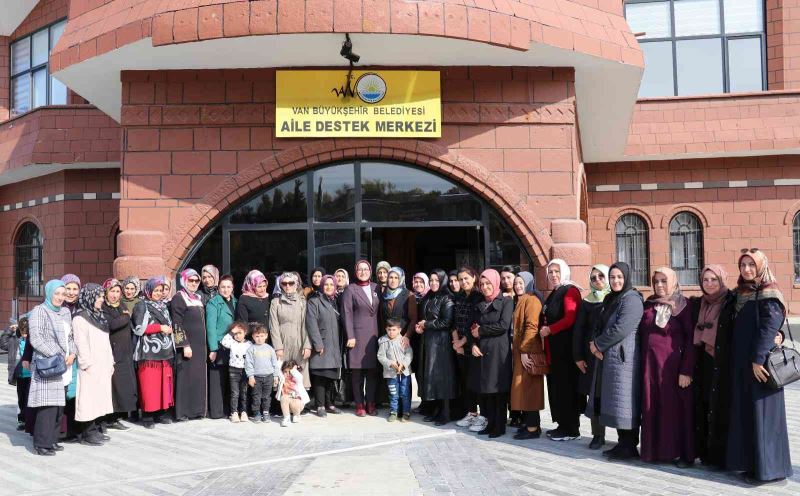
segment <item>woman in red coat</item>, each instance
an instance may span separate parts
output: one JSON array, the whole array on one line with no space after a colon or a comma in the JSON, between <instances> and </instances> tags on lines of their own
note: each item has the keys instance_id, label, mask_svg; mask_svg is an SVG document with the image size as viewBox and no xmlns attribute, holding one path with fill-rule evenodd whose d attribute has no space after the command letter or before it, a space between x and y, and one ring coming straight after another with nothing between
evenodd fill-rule
<instances>
[{"instance_id":1,"label":"woman in red coat","mask_svg":"<svg viewBox=\"0 0 800 496\"><path fill-rule=\"evenodd\" d=\"M639 328L641 339L643 384L642 391L641 460L652 462L673 462L683 469L691 466L695 458L692 379L695 362L694 331L691 311L686 309L687 300L681 293L676 274L671 268L661 267L654 272L652 279L654 294L645 302L643 315Z\"/></svg>"}]
</instances>

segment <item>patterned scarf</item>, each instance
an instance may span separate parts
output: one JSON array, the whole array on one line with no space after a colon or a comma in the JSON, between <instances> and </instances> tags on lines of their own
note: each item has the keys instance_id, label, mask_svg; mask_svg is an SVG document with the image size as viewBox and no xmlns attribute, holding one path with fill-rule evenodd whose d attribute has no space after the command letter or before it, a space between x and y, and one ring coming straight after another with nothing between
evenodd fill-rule
<instances>
[{"instance_id":1,"label":"patterned scarf","mask_svg":"<svg viewBox=\"0 0 800 496\"><path fill-rule=\"evenodd\" d=\"M669 320L673 316L678 316L687 304L687 300L682 294L677 275L674 270L668 267L660 267L654 271L651 281L655 292L655 278L656 274L661 274L665 276L667 280L667 290L665 296L659 297L654 294L648 300L656 303L656 317L655 322L658 327L665 328Z\"/></svg>"},{"instance_id":2,"label":"patterned scarf","mask_svg":"<svg viewBox=\"0 0 800 496\"><path fill-rule=\"evenodd\" d=\"M739 267L744 257L749 257L753 259L756 265L756 277L751 281L747 281L740 275L737 282L737 292L736 309L737 313L742 309L747 302L755 300L776 299L780 302L786 314L788 307L780 289L770 269L767 257L761 250L753 249L744 254L743 252L738 261L737 265Z\"/></svg>"},{"instance_id":3,"label":"patterned scarf","mask_svg":"<svg viewBox=\"0 0 800 496\"><path fill-rule=\"evenodd\" d=\"M193 292L188 289L188 282L191 277L196 277L201 280L200 276L195 269L185 269L185 270L181 272L180 277L181 287L182 285L181 291L187 304L191 304L195 302L202 302L201 296L197 294L197 290Z\"/></svg>"},{"instance_id":4,"label":"patterned scarf","mask_svg":"<svg viewBox=\"0 0 800 496\"><path fill-rule=\"evenodd\" d=\"M123 291L121 282L114 278L109 278L103 283L102 287L104 291L106 300L105 303L112 308L116 308L120 306L121 299L115 303L111 303L108 296L110 290L115 287L119 287L121 292Z\"/></svg>"},{"instance_id":5,"label":"patterned scarf","mask_svg":"<svg viewBox=\"0 0 800 496\"><path fill-rule=\"evenodd\" d=\"M602 289L596 289L591 279L589 284L590 291L584 300L585 301L593 303L597 303L602 302L611 291L609 281L609 267L603 264L598 264L593 266L590 272L590 278L592 272L597 271L601 272L604 275L605 279Z\"/></svg>"},{"instance_id":6,"label":"patterned scarf","mask_svg":"<svg viewBox=\"0 0 800 496\"><path fill-rule=\"evenodd\" d=\"M168 308L163 297L159 300L155 300L151 297L154 291L158 286L165 286L165 280L163 276L158 276L148 280L145 285L144 290L145 301L147 306L152 310L157 312L166 320L171 323L171 320Z\"/></svg>"},{"instance_id":7,"label":"patterned scarf","mask_svg":"<svg viewBox=\"0 0 800 496\"><path fill-rule=\"evenodd\" d=\"M395 273L398 275L399 281L397 288L393 289L389 288L388 285L384 293L384 299L388 300L392 300L399 296L405 287L405 273L403 269L399 267L391 267L388 274Z\"/></svg>"},{"instance_id":8,"label":"patterned scarf","mask_svg":"<svg viewBox=\"0 0 800 496\"><path fill-rule=\"evenodd\" d=\"M77 315L84 318L95 326L104 331L109 332L108 323L105 315L102 310L95 307L96 300L105 293L103 287L95 283L87 283L80 291L78 298L78 303L79 311Z\"/></svg>"}]
</instances>

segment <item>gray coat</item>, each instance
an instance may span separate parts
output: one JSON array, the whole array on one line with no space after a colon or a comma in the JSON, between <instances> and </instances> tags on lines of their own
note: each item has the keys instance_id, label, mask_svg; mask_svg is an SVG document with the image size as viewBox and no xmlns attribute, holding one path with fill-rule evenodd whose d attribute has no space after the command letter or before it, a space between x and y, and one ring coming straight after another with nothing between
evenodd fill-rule
<instances>
[{"instance_id":1,"label":"gray coat","mask_svg":"<svg viewBox=\"0 0 800 496\"><path fill-rule=\"evenodd\" d=\"M342 365L340 322L339 314L336 305L323 296L311 297L307 304L306 327L312 346L312 353L310 359L310 369L339 369ZM322 356L316 351L320 349L324 350Z\"/></svg>"},{"instance_id":2,"label":"gray coat","mask_svg":"<svg viewBox=\"0 0 800 496\"><path fill-rule=\"evenodd\" d=\"M29 319L29 334L30 344L34 347L33 360L31 364L32 378L28 398L28 407L64 406L66 397L62 375L45 379L37 376L35 363L37 359L53 356L58 354L65 356L75 353L75 347L71 330L71 317L69 309L63 307L57 312L52 311L44 304L40 304L31 311ZM65 336L64 328L65 324L70 330L68 336ZM69 366L67 369L71 378L72 370Z\"/></svg>"},{"instance_id":3,"label":"gray coat","mask_svg":"<svg viewBox=\"0 0 800 496\"><path fill-rule=\"evenodd\" d=\"M617 307L600 333L594 339L594 344L603 355L603 360L598 360L594 372L586 414L591 417L595 415L594 409L595 397L600 401L600 423L607 427L622 429L635 429L640 425L641 405L641 378L640 349L638 333L638 326L643 314L643 298L636 290L631 290L620 297Z\"/></svg>"}]
</instances>

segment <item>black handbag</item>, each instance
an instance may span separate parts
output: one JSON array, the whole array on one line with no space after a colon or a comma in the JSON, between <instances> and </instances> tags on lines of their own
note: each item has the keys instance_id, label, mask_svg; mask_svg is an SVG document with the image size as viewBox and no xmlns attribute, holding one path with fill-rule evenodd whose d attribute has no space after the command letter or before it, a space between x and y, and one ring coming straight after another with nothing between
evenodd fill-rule
<instances>
[{"instance_id":1,"label":"black handbag","mask_svg":"<svg viewBox=\"0 0 800 496\"><path fill-rule=\"evenodd\" d=\"M37 376L43 379L47 379L63 375L67 369L64 354L57 354L49 357L42 357L34 359L34 363Z\"/></svg>"},{"instance_id":2,"label":"black handbag","mask_svg":"<svg viewBox=\"0 0 800 496\"><path fill-rule=\"evenodd\" d=\"M800 380L800 354L795 347L794 341L789 323L787 318L786 325L792 347L781 345L775 346L769 353L766 362L764 366L769 375L767 383L772 389L779 389L794 382ZM786 343L785 337L783 343Z\"/></svg>"}]
</instances>

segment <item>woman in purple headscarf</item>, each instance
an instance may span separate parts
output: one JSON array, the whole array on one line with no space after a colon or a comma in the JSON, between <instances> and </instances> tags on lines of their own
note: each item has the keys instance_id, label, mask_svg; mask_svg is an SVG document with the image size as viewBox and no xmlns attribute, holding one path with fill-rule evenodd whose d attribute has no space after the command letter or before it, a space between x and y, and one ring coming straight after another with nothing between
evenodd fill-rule
<instances>
[{"instance_id":1,"label":"woman in purple headscarf","mask_svg":"<svg viewBox=\"0 0 800 496\"><path fill-rule=\"evenodd\" d=\"M206 415L207 399L206 391L207 373L206 369L207 345L205 321L205 310L202 297L198 290L202 279L195 269L187 269L180 273L181 289L171 301L171 315L175 333L175 345L177 351L175 377L175 415L178 420L202 418Z\"/></svg>"}]
</instances>

